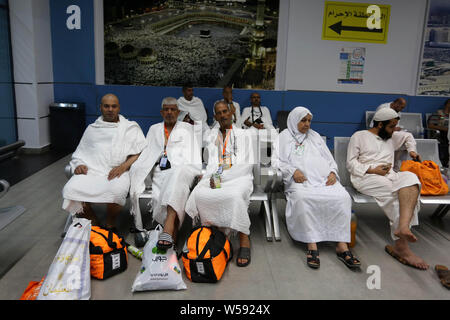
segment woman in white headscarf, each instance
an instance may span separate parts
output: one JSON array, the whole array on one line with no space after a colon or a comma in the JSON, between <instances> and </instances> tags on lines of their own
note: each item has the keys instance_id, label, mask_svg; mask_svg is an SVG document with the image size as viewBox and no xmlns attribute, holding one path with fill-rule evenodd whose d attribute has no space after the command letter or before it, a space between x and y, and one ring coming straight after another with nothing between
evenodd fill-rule
<instances>
[{"instance_id":1,"label":"woman in white headscarf","mask_svg":"<svg viewBox=\"0 0 450 320\"><path fill-rule=\"evenodd\" d=\"M290 112L287 122L287 128L280 134L278 144L274 147L279 158L275 160L274 166L279 168L282 172L287 200L286 213L286 220L288 231L294 240L306 243L308 247L307 256L307 264L312 268L319 268L320 264L319 253L317 246L317 242L328 241L337 242L336 250L338 258L351 268L360 268L360 261L353 256L347 245L350 240L351 206L351 198L345 189L338 181L337 165L321 136L310 128L312 113L304 107L297 107Z\"/></svg>"}]
</instances>

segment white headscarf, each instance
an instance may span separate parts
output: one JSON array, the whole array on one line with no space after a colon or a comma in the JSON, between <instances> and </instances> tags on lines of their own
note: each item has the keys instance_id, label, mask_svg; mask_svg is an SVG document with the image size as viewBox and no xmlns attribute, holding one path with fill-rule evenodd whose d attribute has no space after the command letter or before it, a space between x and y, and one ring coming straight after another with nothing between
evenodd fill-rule
<instances>
[{"instance_id":1,"label":"white headscarf","mask_svg":"<svg viewBox=\"0 0 450 320\"><path fill-rule=\"evenodd\" d=\"M313 116L311 112L307 108L299 106L298 106L291 111L288 116L287 123L287 129L298 143L301 143L306 139L308 132L306 134L302 133L298 130L298 123L305 117L309 114L309 115Z\"/></svg>"},{"instance_id":2,"label":"white headscarf","mask_svg":"<svg viewBox=\"0 0 450 320\"><path fill-rule=\"evenodd\" d=\"M310 110L302 106L298 106L289 113L287 121L287 129L280 134L279 141L279 160L286 163L291 163L291 157L296 143L300 144L307 139L319 150L320 154L332 164L331 166L337 174L337 166L331 153L320 135L315 131L310 128L305 134L298 131L298 124L305 116L309 115L313 116Z\"/></svg>"}]
</instances>

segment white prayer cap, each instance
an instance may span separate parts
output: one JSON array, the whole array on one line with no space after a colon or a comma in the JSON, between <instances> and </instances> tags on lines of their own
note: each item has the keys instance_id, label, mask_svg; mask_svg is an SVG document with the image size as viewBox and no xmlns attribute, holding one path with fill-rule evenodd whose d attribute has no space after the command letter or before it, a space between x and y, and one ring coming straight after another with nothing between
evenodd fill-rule
<instances>
[{"instance_id":1,"label":"white prayer cap","mask_svg":"<svg viewBox=\"0 0 450 320\"><path fill-rule=\"evenodd\" d=\"M373 118L374 121L385 121L398 118L399 116L397 112L391 108L382 108L376 112Z\"/></svg>"}]
</instances>

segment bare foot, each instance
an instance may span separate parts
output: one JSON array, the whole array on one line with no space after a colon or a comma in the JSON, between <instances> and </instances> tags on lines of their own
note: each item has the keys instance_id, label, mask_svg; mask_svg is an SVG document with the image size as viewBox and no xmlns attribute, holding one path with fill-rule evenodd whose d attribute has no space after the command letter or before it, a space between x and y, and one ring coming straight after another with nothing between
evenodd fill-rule
<instances>
[{"instance_id":1,"label":"bare foot","mask_svg":"<svg viewBox=\"0 0 450 320\"><path fill-rule=\"evenodd\" d=\"M429 268L429 265L421 258L415 255L409 248L405 249L400 249L394 245L393 249L395 253L409 264L419 269L426 270Z\"/></svg>"},{"instance_id":2,"label":"bare foot","mask_svg":"<svg viewBox=\"0 0 450 320\"><path fill-rule=\"evenodd\" d=\"M409 228L398 228L394 233L394 235L409 242L416 242L417 240L417 239L414 235Z\"/></svg>"}]
</instances>

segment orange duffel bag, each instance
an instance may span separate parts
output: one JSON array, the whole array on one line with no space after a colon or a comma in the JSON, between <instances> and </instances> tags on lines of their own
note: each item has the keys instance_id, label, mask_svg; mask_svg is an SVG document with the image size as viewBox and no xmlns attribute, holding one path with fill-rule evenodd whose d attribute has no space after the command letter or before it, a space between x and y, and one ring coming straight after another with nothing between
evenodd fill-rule
<instances>
[{"instance_id":1,"label":"orange duffel bag","mask_svg":"<svg viewBox=\"0 0 450 320\"><path fill-rule=\"evenodd\" d=\"M227 264L232 258L233 251L231 243L223 232L214 227L199 226L193 229L186 241L182 256L182 260L187 277L193 282L214 283L220 280L226 268Z\"/></svg>"},{"instance_id":2,"label":"orange duffel bag","mask_svg":"<svg viewBox=\"0 0 450 320\"><path fill-rule=\"evenodd\" d=\"M90 250L90 266L91 276L98 279L106 279L124 271L127 269L127 250L125 240L114 233L112 231L103 229L97 226L92 226L91 230L90 245L89 252Z\"/></svg>"},{"instance_id":3,"label":"orange duffel bag","mask_svg":"<svg viewBox=\"0 0 450 320\"><path fill-rule=\"evenodd\" d=\"M427 160L420 163L415 161L407 160L403 161L401 166L400 171L409 171L415 173L421 183L421 195L446 195L449 190L447 184L443 178L439 166L435 162Z\"/></svg>"}]
</instances>

